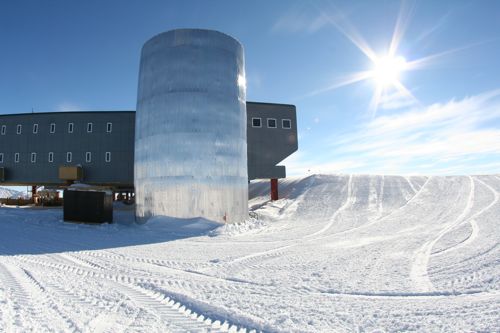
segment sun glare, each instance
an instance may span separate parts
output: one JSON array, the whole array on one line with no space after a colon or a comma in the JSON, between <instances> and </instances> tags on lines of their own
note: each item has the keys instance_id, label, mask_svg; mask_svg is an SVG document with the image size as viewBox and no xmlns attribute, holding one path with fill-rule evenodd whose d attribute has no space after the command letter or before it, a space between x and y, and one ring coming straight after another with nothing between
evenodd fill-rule
<instances>
[{"instance_id":1,"label":"sun glare","mask_svg":"<svg viewBox=\"0 0 500 333\"><path fill-rule=\"evenodd\" d=\"M400 81L399 80L400 75L406 68L407 63L405 58L401 56L393 57L387 56L374 60L374 68L372 74L373 77L379 86L380 85L383 89L389 85L393 85Z\"/></svg>"},{"instance_id":2,"label":"sun glare","mask_svg":"<svg viewBox=\"0 0 500 333\"><path fill-rule=\"evenodd\" d=\"M397 18L391 40L384 56L378 54L372 49L364 38L347 19L347 15L335 9L333 11L335 15L328 15L325 10L321 10L324 17L356 46L371 62L372 68L365 70L349 73L341 77L334 79L332 83L323 88L311 92L305 96L312 96L359 82L369 80L374 82L374 89L372 98L370 104L370 109L372 112L372 118L376 116L379 105L385 102L384 97L387 93L397 92L401 97L413 102L418 103L417 99L401 80L402 73L424 68L429 63L439 58L456 52L474 45L454 49L407 61L404 57L398 55L398 48L402 40L411 17L414 7L410 2L402 1L399 14Z\"/></svg>"}]
</instances>

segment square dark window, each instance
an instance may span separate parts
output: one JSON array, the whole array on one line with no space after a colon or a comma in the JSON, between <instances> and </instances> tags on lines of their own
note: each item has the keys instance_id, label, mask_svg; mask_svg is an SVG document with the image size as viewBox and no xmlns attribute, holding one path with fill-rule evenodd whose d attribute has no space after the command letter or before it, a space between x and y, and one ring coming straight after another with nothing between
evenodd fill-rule
<instances>
[{"instance_id":1,"label":"square dark window","mask_svg":"<svg viewBox=\"0 0 500 333\"><path fill-rule=\"evenodd\" d=\"M282 128L285 129L291 129L291 120L289 119L282 119Z\"/></svg>"},{"instance_id":2,"label":"square dark window","mask_svg":"<svg viewBox=\"0 0 500 333\"><path fill-rule=\"evenodd\" d=\"M267 127L270 128L275 128L277 127L276 123L276 119L270 118L268 118L267 121Z\"/></svg>"},{"instance_id":3,"label":"square dark window","mask_svg":"<svg viewBox=\"0 0 500 333\"><path fill-rule=\"evenodd\" d=\"M252 127L260 127L262 126L261 122L261 118L252 118Z\"/></svg>"}]
</instances>

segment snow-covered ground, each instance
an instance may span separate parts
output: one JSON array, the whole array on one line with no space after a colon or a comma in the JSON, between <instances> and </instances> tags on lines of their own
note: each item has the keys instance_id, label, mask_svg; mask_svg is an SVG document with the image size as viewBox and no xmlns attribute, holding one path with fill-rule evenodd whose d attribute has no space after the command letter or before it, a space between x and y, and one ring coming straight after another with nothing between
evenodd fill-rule
<instances>
[{"instance_id":1,"label":"snow-covered ground","mask_svg":"<svg viewBox=\"0 0 500 333\"><path fill-rule=\"evenodd\" d=\"M0 198L22 198L26 197L26 194L22 192L8 188L2 187L0 187Z\"/></svg>"},{"instance_id":2,"label":"snow-covered ground","mask_svg":"<svg viewBox=\"0 0 500 333\"><path fill-rule=\"evenodd\" d=\"M281 201L268 202L268 182L251 183L251 209L259 217L241 225L229 225L221 227L207 221L158 218L143 226L133 225L133 210L128 206L118 206L115 211L115 225L83 225L62 223L62 209L0 208L0 329L7 332L46 331L145 332L224 330L283 332L295 331L316 332L360 332L405 331L433 332L500 331L500 201L500 178L496 176L453 177L331 176L316 175L305 178L288 179L280 184Z\"/></svg>"}]
</instances>

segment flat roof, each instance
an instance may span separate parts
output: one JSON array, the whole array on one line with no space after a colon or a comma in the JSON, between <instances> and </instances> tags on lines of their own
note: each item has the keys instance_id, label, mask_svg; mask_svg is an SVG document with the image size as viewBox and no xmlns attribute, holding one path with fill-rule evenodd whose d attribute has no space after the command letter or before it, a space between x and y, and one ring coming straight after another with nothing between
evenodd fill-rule
<instances>
[{"instance_id":1,"label":"flat roof","mask_svg":"<svg viewBox=\"0 0 500 333\"><path fill-rule=\"evenodd\" d=\"M42 112L38 112L18 113L4 114L0 114L0 117L5 116L17 116L34 115L55 114L61 114L84 113L135 113L137 110L118 110L112 111L106 110L108 111L92 110L85 110L83 111L62 111ZM250 104L268 105L275 106L284 106L291 107L295 108L295 105L289 104L280 103L260 102L256 102L248 101L245 103Z\"/></svg>"},{"instance_id":2,"label":"flat roof","mask_svg":"<svg viewBox=\"0 0 500 333\"><path fill-rule=\"evenodd\" d=\"M130 111L118 111L120 110L114 111L106 111L92 110L88 110L86 111L63 111L43 112L38 112L22 113L4 114L0 114L0 117L3 116L32 115L57 114L61 114L82 113L133 113L137 112L134 110Z\"/></svg>"}]
</instances>

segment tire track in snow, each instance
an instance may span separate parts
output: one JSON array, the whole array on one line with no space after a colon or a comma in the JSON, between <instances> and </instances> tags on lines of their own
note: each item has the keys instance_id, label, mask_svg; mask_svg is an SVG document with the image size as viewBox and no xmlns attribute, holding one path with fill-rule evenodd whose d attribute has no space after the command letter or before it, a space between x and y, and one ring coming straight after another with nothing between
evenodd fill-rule
<instances>
[{"instance_id":1,"label":"tire track in snow","mask_svg":"<svg viewBox=\"0 0 500 333\"><path fill-rule=\"evenodd\" d=\"M333 215L330 217L328 222L323 228L318 231L304 237L302 238L306 240L312 237L316 237L314 236L320 235L324 233L329 229L330 229L338 215L344 210L348 207L353 204L353 201L355 201L355 197L352 196L352 181L353 177L352 173L349 177L347 185L347 192L346 199L343 205L335 211Z\"/></svg>"},{"instance_id":2,"label":"tire track in snow","mask_svg":"<svg viewBox=\"0 0 500 333\"><path fill-rule=\"evenodd\" d=\"M188 269L184 269L168 267L163 266L163 264L159 264L158 262L164 263L164 261L158 260L151 260L139 260L138 262L161 267L183 273L186 273L192 276L194 274L200 277L209 279L217 282L217 284L210 284L202 283L204 285L188 283L190 285L185 289L196 290L204 289L208 293L216 291L231 292L233 293L243 289L236 287L243 285L251 286L254 291L258 291L264 293L272 293L276 292L276 286L272 284L267 284L259 283L238 278L234 278L229 276L223 277L211 275L203 271L199 271ZM260 262L257 260L251 260L251 258L245 258L244 266L246 269L253 270L265 267L264 265L254 265L253 262ZM298 290L293 287L288 288L286 287L280 287L280 290L286 290L294 293L305 294L304 290ZM277 253L272 253L266 256L266 257L270 259L281 256L284 252L279 252ZM222 265L218 265L220 269L227 271L227 268ZM230 284L228 285L224 285L220 283ZM236 267L240 267L243 265L239 265Z\"/></svg>"},{"instance_id":3,"label":"tire track in snow","mask_svg":"<svg viewBox=\"0 0 500 333\"><path fill-rule=\"evenodd\" d=\"M199 285L189 286L189 289L207 289L207 293L214 289L222 291L234 292L235 290L239 290L241 285L250 285L255 288L256 287L263 288L263 291L270 291L271 285L263 284L236 278L215 276L199 270L191 268L182 268L167 266L170 261L166 261L144 258L134 258L124 257L117 255L98 255L97 253L87 254L99 258L107 258L114 260L118 257L127 261L140 264L145 264L177 273L185 274L191 278L194 276L202 278L204 280L209 280L214 281L209 284L205 283ZM178 278L173 277L168 280L160 280L165 284ZM144 279L141 277L139 282L144 282ZM148 279L146 282L152 281L154 279ZM224 268L220 265L216 266L220 268ZM206 288L203 286L210 286L211 288ZM164 276L162 272L160 276Z\"/></svg>"},{"instance_id":4,"label":"tire track in snow","mask_svg":"<svg viewBox=\"0 0 500 333\"><path fill-rule=\"evenodd\" d=\"M80 332L80 330L70 318L70 316L62 311L59 306L54 300L52 295L35 279L31 273L17 266L0 263L0 277L7 288L9 294L11 294L10 300L14 302L15 316L14 314L15 321L14 326L23 328L26 321L33 325L40 325L36 329L32 326L26 327L26 331L39 330L50 331ZM42 314L49 309L50 313L51 322L47 324L45 318ZM24 313L28 317L23 317Z\"/></svg>"},{"instance_id":5,"label":"tire track in snow","mask_svg":"<svg viewBox=\"0 0 500 333\"><path fill-rule=\"evenodd\" d=\"M81 258L77 255L72 254L68 253L60 253L58 254L51 254L51 256L55 256L61 258L67 262L75 264L79 266L80 266L92 269L99 269L97 270L106 269L103 267L98 265L91 261L86 260Z\"/></svg>"},{"instance_id":6,"label":"tire track in snow","mask_svg":"<svg viewBox=\"0 0 500 333\"><path fill-rule=\"evenodd\" d=\"M431 255L438 255L447 253L458 249L471 243L478 237L479 233L479 227L477 223L476 218L483 214L494 206L499 201L500 197L499 193L492 187L479 179L475 178L475 182L476 180L485 186L493 193L494 197L493 201L485 207L465 220L463 223L469 223L472 230L469 236L461 242L454 245L444 250L432 253Z\"/></svg>"},{"instance_id":7,"label":"tire track in snow","mask_svg":"<svg viewBox=\"0 0 500 333\"><path fill-rule=\"evenodd\" d=\"M368 222L359 226L328 235L324 235L319 237L309 238L315 234L321 234L333 225L334 219L339 213L339 210L343 210L348 206L350 196L352 196L352 190L351 185L352 175L350 175L348 189L347 197L345 202L334 214L327 225L317 232L295 239L279 241L282 242L293 242L293 243L268 250L250 254L225 262L226 265L231 265L234 263L241 263L249 259L255 259L264 256L268 256L273 253L294 247L301 244L297 242L308 241L306 242L316 241L356 231L361 229L383 221L407 206L421 194L433 176L429 176L419 190L403 205L392 211L387 215Z\"/></svg>"},{"instance_id":8,"label":"tire track in snow","mask_svg":"<svg viewBox=\"0 0 500 333\"><path fill-rule=\"evenodd\" d=\"M404 177L415 194L416 193L418 192L414 186L411 182L409 178L410 177Z\"/></svg>"},{"instance_id":9,"label":"tire track in snow","mask_svg":"<svg viewBox=\"0 0 500 333\"><path fill-rule=\"evenodd\" d=\"M496 290L487 291L481 290L469 290L461 292L455 291L443 291L421 292L375 292L369 291L365 292L361 291L351 291L353 292L345 291L327 290L321 291L321 290L314 293L316 294L337 296L352 297L358 298L361 297L365 298L388 299L407 299L411 298L416 299L428 299L443 298L451 296L464 297L492 298L494 299L500 295L500 291Z\"/></svg>"},{"instance_id":10,"label":"tire track in snow","mask_svg":"<svg viewBox=\"0 0 500 333\"><path fill-rule=\"evenodd\" d=\"M33 264L40 266L51 268L55 270L60 270L89 278L101 279L105 279L110 281L128 283L128 284L147 283L156 284L166 286L172 286L184 289L204 289L202 285L209 285L220 290L234 291L240 288L232 285L224 286L219 283L218 285L213 283L209 284L206 281L200 282L200 285L182 280L177 276L166 276L157 272L158 277L144 277L143 275L133 276L129 270L128 275L118 274L112 274L107 270L88 269L54 262L42 260L38 258L35 259L21 255L15 257L16 258L26 263ZM263 287L268 286L255 284L243 280L231 279L226 279L206 274L200 272L186 271L172 268L164 267L177 273L184 273L187 275L199 277L229 284L233 284L238 286L241 284L251 284Z\"/></svg>"},{"instance_id":11,"label":"tire track in snow","mask_svg":"<svg viewBox=\"0 0 500 333\"><path fill-rule=\"evenodd\" d=\"M358 226L331 234L315 238L308 240L307 237L309 237L316 233L320 233L317 230L317 232L296 238L268 241L253 241L255 240L247 241L227 241L223 243L233 243L237 244L246 243L263 243L267 244L278 243L290 243L307 240L308 241L313 241L320 240L325 238L332 237L358 230L367 227L391 217L397 212L409 205L410 203L418 197L432 178L430 175L421 186L414 194L412 197L407 200L404 204L397 208L393 210L388 214L384 216L369 220L368 222ZM265 254L294 246L298 244L291 244L284 246L262 252ZM300 197L307 193L311 189L307 189L304 193L299 196ZM254 257L254 254L249 256Z\"/></svg>"},{"instance_id":12,"label":"tire track in snow","mask_svg":"<svg viewBox=\"0 0 500 333\"><path fill-rule=\"evenodd\" d=\"M284 242L293 243L268 250L257 252L247 255L243 256L224 262L225 266L232 265L244 262L248 260L260 257L267 257L272 254L278 251L284 250L297 245L296 241L310 240L309 238L323 233L329 229L333 224L335 220L339 213L343 210L351 203L352 191L352 181L353 175L351 174L348 179L347 185L347 190L346 199L343 205L337 209L329 220L323 228L317 231L299 238L281 241ZM309 188L304 194L308 192L311 189Z\"/></svg>"},{"instance_id":13,"label":"tire track in snow","mask_svg":"<svg viewBox=\"0 0 500 333\"><path fill-rule=\"evenodd\" d=\"M113 283L113 286L121 285L126 287L125 289L118 286L116 289L125 296L142 304L143 299L137 299L137 294L131 295L124 292L130 288L136 288L140 285L145 284L158 285L162 288L174 287L188 291L193 290L205 290L204 293L212 293L221 291L225 294L240 294L243 290L227 287L221 289L221 285L210 285L202 286L193 282L176 279L173 284L169 281L152 278L132 278L127 276L108 274L101 271L90 271L77 267L37 259L33 259L23 256L19 256L18 259L46 267L57 268L67 272L83 276L87 279L103 280ZM251 283L250 289L253 293L257 292L266 295L272 295L279 293L310 295L311 289L298 289L294 287L285 287L270 285L260 285L242 280L227 278L226 279L203 274L204 277L221 280L227 283L240 284L247 284ZM201 316L205 321L205 328L209 328L212 331L218 331L213 328L219 328L224 331L230 329L235 332L240 332L258 331L263 329L258 322L254 322L254 329L246 327L239 322L238 318L232 320L230 315L225 317L216 315L217 310L213 316L220 317L224 317L224 320L211 319L199 313L196 318L191 318L199 321ZM175 309L179 308L184 315L192 317L193 310L181 302L176 301ZM252 322L252 319L243 319L244 323Z\"/></svg>"},{"instance_id":14,"label":"tire track in snow","mask_svg":"<svg viewBox=\"0 0 500 333\"><path fill-rule=\"evenodd\" d=\"M38 258L34 259L23 255L16 256L16 258L24 262L76 274L87 278L104 279L117 282L122 282L131 284L144 283L148 283L166 286L172 286L187 290L206 289L208 293L212 289L230 292L239 291L242 285L252 285L252 288L258 287L262 288L268 288L268 285L253 283L254 282L233 278L226 278L215 276L201 272L177 269L159 266L177 273L188 275L190 279L194 276L207 280L214 281L210 283L204 283L199 281L193 282L189 280L179 280L178 274L173 276L167 276L163 273L155 272L158 277L145 277L142 275L135 276L130 274L125 275L119 274L112 274L107 270L95 270L42 260ZM209 286L210 288L206 288L203 286ZM267 289L264 291L270 291Z\"/></svg>"},{"instance_id":15,"label":"tire track in snow","mask_svg":"<svg viewBox=\"0 0 500 333\"><path fill-rule=\"evenodd\" d=\"M23 327L23 322L20 318L20 313L16 310L21 307L14 302L20 299L24 300L27 299L27 296L19 285L11 275L8 271L4 264L0 263L0 281L2 285L6 298L6 306L2 306L2 314L6 317L2 317L2 323L6 326L2 328L4 328L6 332L13 332L15 327Z\"/></svg>"},{"instance_id":16,"label":"tire track in snow","mask_svg":"<svg viewBox=\"0 0 500 333\"><path fill-rule=\"evenodd\" d=\"M188 317L184 316L182 312L173 307L174 303L169 307L171 299L155 299L144 292L142 288L121 283L116 283L116 289L128 298L139 307L145 310L154 316L159 317L161 321L165 324L165 328L172 332L205 332L207 327L204 322L199 322L196 320L198 316L192 319ZM180 304L176 307L180 309ZM184 307L183 311L188 311Z\"/></svg>"},{"instance_id":17,"label":"tire track in snow","mask_svg":"<svg viewBox=\"0 0 500 333\"><path fill-rule=\"evenodd\" d=\"M64 332L81 332L81 330L71 318L71 314L69 314L62 310L60 305L55 300L52 293L49 292L46 287L39 282L39 280L34 277L32 273L24 269L23 270L32 286L33 286L32 290L34 290L37 295L37 307L43 307L52 310L51 312L55 312L63 321ZM54 318L52 315L51 317L53 320Z\"/></svg>"},{"instance_id":18,"label":"tire track in snow","mask_svg":"<svg viewBox=\"0 0 500 333\"><path fill-rule=\"evenodd\" d=\"M114 331L125 331L122 326L129 327L137 318L137 316L133 317L121 318L120 323L116 323L116 314L124 302L121 300L117 302L110 302L102 297L96 297L94 293L90 296L81 293L84 288L80 287L76 290L68 287L51 284L50 287L59 297L64 298L66 303L71 303L71 309L80 311L80 313L87 309L87 315L91 318L81 325L83 332L104 332L108 330L105 328L114 328ZM123 324L124 319L130 322ZM105 322L103 326L103 317L105 317ZM96 309L99 314L95 316ZM89 289L85 289L86 293ZM79 317L83 317L81 314Z\"/></svg>"},{"instance_id":19,"label":"tire track in snow","mask_svg":"<svg viewBox=\"0 0 500 333\"><path fill-rule=\"evenodd\" d=\"M373 225L381 222L391 217L396 213L400 211L406 207L418 197L423 191L426 186L429 182L433 176L429 176L424 183L420 189L403 205L393 210L388 214L384 216L371 220L359 226L355 227L335 233L328 235L312 239L312 241L315 241L323 239L348 233L362 229Z\"/></svg>"},{"instance_id":20,"label":"tire track in snow","mask_svg":"<svg viewBox=\"0 0 500 333\"><path fill-rule=\"evenodd\" d=\"M177 270L181 270L185 271L190 270L196 270L210 266L205 263L195 263L183 262L172 260L165 260L150 258L139 257L128 255L126 256L112 252L103 250L98 251L82 251L75 256L80 260L87 261L89 260L82 259L79 255L83 255L94 258L92 261L95 265L95 259L102 260L103 258L108 259L112 261L112 263L116 263L117 260L127 262L143 263L147 264L154 265Z\"/></svg>"},{"instance_id":21,"label":"tire track in snow","mask_svg":"<svg viewBox=\"0 0 500 333\"><path fill-rule=\"evenodd\" d=\"M204 332L208 331L213 332L254 332L261 331L262 327L254 328L235 323L230 319L214 319L205 316L194 311L184 304L193 303L188 301L180 302L174 294L167 294L138 285L126 285L122 284L126 295L130 297L134 301L144 305L147 310L153 309L160 317L168 322L171 326L169 325L173 332ZM256 323L256 327L261 325ZM182 298L187 298L183 295Z\"/></svg>"},{"instance_id":22,"label":"tire track in snow","mask_svg":"<svg viewBox=\"0 0 500 333\"><path fill-rule=\"evenodd\" d=\"M466 218L473 206L474 202L474 191L475 187L473 178L469 175L470 185L470 189L467 203L463 211L456 219L449 223L446 223L436 237L431 240L424 243L424 245L417 249L414 254L415 258L412 264L410 274L410 278L414 283L417 289L423 292L434 292L435 289L428 275L428 265L431 255L432 248L445 234L458 225Z\"/></svg>"},{"instance_id":23,"label":"tire track in snow","mask_svg":"<svg viewBox=\"0 0 500 333\"><path fill-rule=\"evenodd\" d=\"M380 192L378 200L378 211L381 215L383 211L383 205L384 191L385 177L386 176L382 175L380 187Z\"/></svg>"},{"instance_id":24,"label":"tire track in snow","mask_svg":"<svg viewBox=\"0 0 500 333\"><path fill-rule=\"evenodd\" d=\"M79 275L87 278L104 279L109 282L113 283L117 290L133 301L144 306L142 309L148 311L148 306L151 306L151 300L147 300L148 292L136 284L150 283L148 284L160 285L164 288L170 285L184 286L184 289L196 290L200 286L189 281L179 281L175 279L174 283L169 283L170 281L159 278L136 278L128 276L111 274L101 271L86 270L79 267L75 267L63 264L58 264L38 259L32 259L21 255L16 257L21 260L43 266L63 270L67 272ZM181 332L190 331L207 331L214 332L230 330L236 332L257 332L258 329L247 328L240 324L238 324L238 320L226 320L224 323L219 320L213 320L209 317L202 314L197 314L193 316L194 312L188 306L176 301L172 303L172 299L167 299L164 297L159 301L163 301L163 305L154 306L154 311L159 311L159 316L165 320L174 320L174 327L166 326L170 329ZM245 281L223 279L203 274L199 274L204 277L223 280L227 283L245 283ZM238 293L238 288L227 288L227 290L221 289L225 292L230 291L234 293ZM216 286L212 285L205 292L211 292L222 286ZM166 304L171 307L171 310L160 309ZM203 323L199 324L200 318L203 318ZM177 312L180 312L182 316L178 317ZM143 294L142 296L137 293L138 291ZM255 286L252 286L252 290L255 290ZM201 324L203 329L199 330ZM267 292L271 292L270 288ZM183 322L178 318L182 318Z\"/></svg>"}]
</instances>

